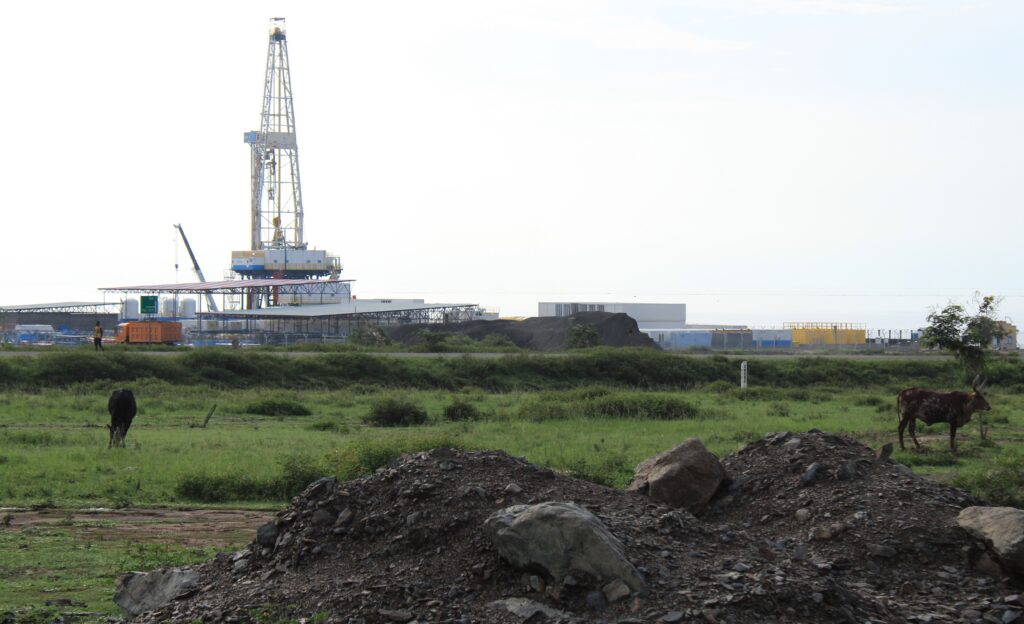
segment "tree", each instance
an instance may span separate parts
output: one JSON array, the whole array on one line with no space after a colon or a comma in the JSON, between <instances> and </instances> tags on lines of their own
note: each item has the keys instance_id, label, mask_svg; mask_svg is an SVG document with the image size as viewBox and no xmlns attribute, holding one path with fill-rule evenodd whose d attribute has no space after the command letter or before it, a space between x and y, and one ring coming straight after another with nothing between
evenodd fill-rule
<instances>
[{"instance_id":1,"label":"tree","mask_svg":"<svg viewBox=\"0 0 1024 624\"><path fill-rule=\"evenodd\" d=\"M929 325L924 330L921 340L923 346L942 349L953 354L959 363L968 374L973 375L980 373L984 369L987 352L993 343L1006 335L1006 324L996 316L1000 300L991 295L982 297L976 295L975 301L979 308L975 315L969 315L964 305L951 303L941 310L930 313L927 318Z\"/></svg>"},{"instance_id":2,"label":"tree","mask_svg":"<svg viewBox=\"0 0 1024 624\"><path fill-rule=\"evenodd\" d=\"M570 329L568 344L568 348L589 348L601 345L600 338L595 328L591 325L579 324L574 324Z\"/></svg>"}]
</instances>

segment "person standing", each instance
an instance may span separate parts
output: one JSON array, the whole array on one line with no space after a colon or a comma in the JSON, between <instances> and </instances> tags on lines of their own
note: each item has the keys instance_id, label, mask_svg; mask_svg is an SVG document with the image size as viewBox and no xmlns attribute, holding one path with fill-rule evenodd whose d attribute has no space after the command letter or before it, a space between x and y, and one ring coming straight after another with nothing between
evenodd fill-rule
<instances>
[{"instance_id":1,"label":"person standing","mask_svg":"<svg viewBox=\"0 0 1024 624\"><path fill-rule=\"evenodd\" d=\"M94 350L99 351L103 351L102 340L104 331L100 321L97 321L94 330Z\"/></svg>"}]
</instances>

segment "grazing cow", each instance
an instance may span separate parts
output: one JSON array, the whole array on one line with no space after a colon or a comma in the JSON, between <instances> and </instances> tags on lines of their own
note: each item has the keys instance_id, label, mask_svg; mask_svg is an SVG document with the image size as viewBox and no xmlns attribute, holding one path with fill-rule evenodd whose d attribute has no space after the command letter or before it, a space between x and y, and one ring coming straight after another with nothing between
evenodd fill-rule
<instances>
[{"instance_id":1,"label":"grazing cow","mask_svg":"<svg viewBox=\"0 0 1024 624\"><path fill-rule=\"evenodd\" d=\"M956 451L955 437L957 428L965 426L970 420L973 413L991 410L990 405L981 393L986 382L979 383L980 374L972 382L973 393L955 391L951 392L937 392L920 388L905 389L898 395L897 404L900 419L898 428L900 448L905 450L904 441L904 430L909 425L909 432L916 446L921 448L915 434L915 420L919 419L929 425L944 422L950 425L950 449Z\"/></svg>"},{"instance_id":2,"label":"grazing cow","mask_svg":"<svg viewBox=\"0 0 1024 624\"><path fill-rule=\"evenodd\" d=\"M124 447L127 432L137 411L136 402L133 394L130 390L120 389L112 393L108 401L108 410L111 416L111 423L108 427L110 434L110 440L108 444L108 448L120 446Z\"/></svg>"}]
</instances>

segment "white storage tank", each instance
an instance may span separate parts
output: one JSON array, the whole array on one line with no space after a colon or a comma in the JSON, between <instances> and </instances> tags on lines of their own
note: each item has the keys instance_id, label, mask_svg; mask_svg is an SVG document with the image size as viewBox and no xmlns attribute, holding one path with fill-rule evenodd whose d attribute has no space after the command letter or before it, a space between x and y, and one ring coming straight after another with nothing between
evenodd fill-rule
<instances>
[{"instance_id":1,"label":"white storage tank","mask_svg":"<svg viewBox=\"0 0 1024 624\"><path fill-rule=\"evenodd\" d=\"M124 300L122 320L136 320L140 318L139 309L139 299L128 299Z\"/></svg>"},{"instance_id":2,"label":"white storage tank","mask_svg":"<svg viewBox=\"0 0 1024 624\"><path fill-rule=\"evenodd\" d=\"M196 299L186 298L179 302L178 310L180 318L195 318L197 311Z\"/></svg>"},{"instance_id":3,"label":"white storage tank","mask_svg":"<svg viewBox=\"0 0 1024 624\"><path fill-rule=\"evenodd\" d=\"M169 297L161 300L160 310L163 316L172 317L176 316L176 303L174 298Z\"/></svg>"}]
</instances>

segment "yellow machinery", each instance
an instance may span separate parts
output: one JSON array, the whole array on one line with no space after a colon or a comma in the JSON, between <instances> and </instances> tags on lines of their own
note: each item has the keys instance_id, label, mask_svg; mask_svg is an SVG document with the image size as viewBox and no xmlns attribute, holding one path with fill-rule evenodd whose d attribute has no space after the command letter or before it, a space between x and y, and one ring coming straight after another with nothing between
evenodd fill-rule
<instances>
[{"instance_id":1,"label":"yellow machinery","mask_svg":"<svg viewBox=\"0 0 1024 624\"><path fill-rule=\"evenodd\" d=\"M784 328L792 331L792 343L794 347L804 346L857 345L862 345L866 343L866 326L862 324L827 322L795 322L784 324Z\"/></svg>"}]
</instances>

